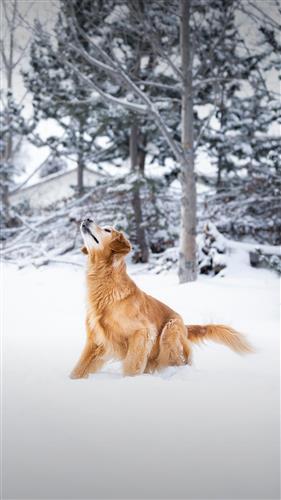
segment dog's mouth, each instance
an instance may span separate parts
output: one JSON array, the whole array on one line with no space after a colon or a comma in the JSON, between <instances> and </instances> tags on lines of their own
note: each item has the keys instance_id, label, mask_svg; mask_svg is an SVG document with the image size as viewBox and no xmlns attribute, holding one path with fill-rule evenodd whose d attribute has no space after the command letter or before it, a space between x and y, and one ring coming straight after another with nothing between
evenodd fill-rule
<instances>
[{"instance_id":1,"label":"dog's mouth","mask_svg":"<svg viewBox=\"0 0 281 500\"><path fill-rule=\"evenodd\" d=\"M94 240L97 244L99 244L99 240L97 238L92 232L90 229L88 224L89 224L87 220L82 222L81 227L83 232L89 234Z\"/></svg>"}]
</instances>

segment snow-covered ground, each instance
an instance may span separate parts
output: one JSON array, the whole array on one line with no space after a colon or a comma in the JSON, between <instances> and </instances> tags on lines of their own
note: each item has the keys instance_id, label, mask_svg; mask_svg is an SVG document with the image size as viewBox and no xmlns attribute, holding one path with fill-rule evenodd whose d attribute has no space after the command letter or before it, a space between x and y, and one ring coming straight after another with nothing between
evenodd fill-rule
<instances>
[{"instance_id":1,"label":"snow-covered ground","mask_svg":"<svg viewBox=\"0 0 281 500\"><path fill-rule=\"evenodd\" d=\"M82 269L70 266L54 265L39 269L27 268L19 271L7 265L1 270L4 278L3 371L3 498L47 499L64 498L106 498L135 499L139 498L232 499L277 499L279 474L279 342L278 337L279 315L279 280L274 272L249 268L245 246L233 243L224 277L209 278L202 277L194 284L179 285L175 273L155 275L141 266L130 266L130 271L139 286L167 303L182 314L187 323L225 322L245 333L257 350L256 354L241 358L222 346L208 344L194 349L194 367L170 368L160 374L139 376L135 378L122 377L118 363L108 364L102 372L85 380L70 380L68 376L81 351L84 341L84 273Z\"/></svg>"}]
</instances>

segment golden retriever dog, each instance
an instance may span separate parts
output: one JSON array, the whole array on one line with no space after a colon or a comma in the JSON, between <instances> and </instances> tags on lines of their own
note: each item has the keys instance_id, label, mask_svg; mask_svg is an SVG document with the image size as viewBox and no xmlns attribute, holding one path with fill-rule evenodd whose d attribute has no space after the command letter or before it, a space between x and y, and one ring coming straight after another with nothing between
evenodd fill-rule
<instances>
[{"instance_id":1,"label":"golden retriever dog","mask_svg":"<svg viewBox=\"0 0 281 500\"><path fill-rule=\"evenodd\" d=\"M170 365L180 365L191 364L192 356L192 344L206 339L222 343L239 353L248 353L253 351L244 336L226 325L185 325L181 316L163 303L139 289L126 272L125 256L131 251L131 245L122 232L117 231L112 227L100 227L92 219L86 219L81 224L81 231L84 242L82 250L87 256L87 290L88 304L86 322L87 337L86 344L79 360L71 374L71 378L84 378L100 369L108 359L118 359L123 361L123 370L125 375L135 375L152 372Z\"/></svg>"}]
</instances>

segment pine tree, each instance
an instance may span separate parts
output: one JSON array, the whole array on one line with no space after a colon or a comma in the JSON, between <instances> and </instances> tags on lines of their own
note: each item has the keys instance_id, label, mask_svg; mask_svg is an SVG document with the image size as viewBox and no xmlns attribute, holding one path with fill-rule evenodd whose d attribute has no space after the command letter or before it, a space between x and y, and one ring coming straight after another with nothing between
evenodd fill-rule
<instances>
[{"instance_id":1,"label":"pine tree","mask_svg":"<svg viewBox=\"0 0 281 500\"><path fill-rule=\"evenodd\" d=\"M196 105L211 104L215 111L215 115L206 129L202 137L202 143L209 154L216 167L216 184L218 189L239 181L240 172L245 178L245 168L252 163L255 156L255 152L258 134L264 136L277 117L276 108L266 84L264 68L264 64L269 54L268 48L263 42L256 52L250 51L240 33L236 23L235 14L236 1L232 0L211 0L208 4L202 6L203 14L206 14L195 35L197 39L197 72L203 81L196 95ZM207 9L211 9L212 15L207 15Z\"/></svg>"},{"instance_id":2,"label":"pine tree","mask_svg":"<svg viewBox=\"0 0 281 500\"><path fill-rule=\"evenodd\" d=\"M114 56L114 51L118 51L121 56L123 66L131 77L145 85L147 78L153 85L153 75L157 66L155 54L151 49L144 27L146 18L154 13L155 23L157 19L157 12L162 11L155 1L150 7L140 0L128 5L126 1L116 0L111 4L111 12L109 14L107 2L99 2L99 10L97 11L95 2L89 3L87 0L79 3L79 9L75 1L70 3L65 1L61 4L65 19L68 24L67 33L76 33L76 45L83 38L82 31L88 38L94 37L99 39L99 46ZM107 135L112 142L103 159L113 161L117 159L120 165L120 160L130 158L131 170L132 204L134 212L136 238L138 247L135 253L136 258L143 262L147 261L149 251L142 211L142 186L144 182L145 165L152 143L158 139L159 135L157 128L147 117L140 117L133 113L124 109L118 110L109 107L100 112L99 123L103 125ZM109 91L115 96L120 97L125 90L117 82L112 85L104 75L101 69L98 79L101 88L105 91ZM80 17L82 10L84 16L91 21L86 25L81 26ZM91 57L91 43L85 48L82 44L82 48ZM152 86L149 95L157 97L157 90ZM91 71L91 66L89 66L89 76ZM103 29L99 29L102 22ZM87 43L86 36L83 41Z\"/></svg>"},{"instance_id":3,"label":"pine tree","mask_svg":"<svg viewBox=\"0 0 281 500\"><path fill-rule=\"evenodd\" d=\"M0 109L0 178L1 200L1 213L2 215L1 226L10 224L11 220L9 194L12 188L15 184L15 177L20 174L22 170L17 161L16 156L17 150L23 135L28 133L28 128L22 114L23 106L19 106L14 99L11 91L8 91L5 96L2 90L1 97L1 101L2 105Z\"/></svg>"},{"instance_id":4,"label":"pine tree","mask_svg":"<svg viewBox=\"0 0 281 500\"><path fill-rule=\"evenodd\" d=\"M1 208L2 220L1 224L8 225L12 225L12 214L10 210L10 191L16 180L16 175L21 172L16 156L20 149L23 137L30 131L31 127L23 117L23 104L25 96L22 96L20 105L15 96L15 79L23 59L27 47L29 42L29 34L26 32L24 23L20 14L19 4L18 0L11 0L8 2L3 0L1 7L1 25L0 46L1 72L1 82L2 86L1 93L0 124L0 154ZM17 37L23 34L27 41L23 45L17 43Z\"/></svg>"},{"instance_id":5,"label":"pine tree","mask_svg":"<svg viewBox=\"0 0 281 500\"><path fill-rule=\"evenodd\" d=\"M167 9L165 13L159 1L147 3L141 0L131 3L119 0L115 2L115 9L117 14L123 8L126 15L121 16L116 15L113 21L109 20L110 26L110 47L106 46L112 55L116 49L122 53L123 66L130 77L145 88L147 94L153 102L157 102L165 120L169 122L170 128L176 130L179 126L180 106L179 89L175 89L178 81L164 63L164 58L161 54L164 45L169 56L178 49L179 29L176 15L171 15L173 2L167 3ZM145 168L145 164L156 159L159 163L164 162L167 157L171 156L169 149L154 123L146 116L137 116L137 123L138 132L137 136L139 161L142 172ZM124 159L128 153L128 136L124 137L119 129L129 130L136 121L136 114L121 109L120 118L115 114L114 121L111 125L117 145L117 151ZM172 127L177 120L177 126ZM122 92L121 87L118 94Z\"/></svg>"},{"instance_id":6,"label":"pine tree","mask_svg":"<svg viewBox=\"0 0 281 500\"><path fill-rule=\"evenodd\" d=\"M272 127L280 118L280 107L276 96L268 87L268 74L274 68L278 71L280 60L280 45L275 32L263 26L260 27L260 38L255 49L250 50L239 32L235 17L235 9L236 3L232 1L211 0L212 8L212 16L207 16L197 32L198 42L198 72L203 81L197 96L197 103L211 103L216 113L202 136L202 143L209 154L217 170L215 183L218 191L222 192L222 198L224 215L229 219L228 228L235 236L249 234L261 241L265 240L276 243L281 221L277 214L277 199L280 194L280 185L278 188L280 145L277 137L272 134ZM204 41L212 40L213 51L209 49ZM217 208L216 212L221 214L221 208ZM238 197L241 203L235 202Z\"/></svg>"},{"instance_id":7,"label":"pine tree","mask_svg":"<svg viewBox=\"0 0 281 500\"><path fill-rule=\"evenodd\" d=\"M45 32L39 22L36 23L35 35L30 49L30 70L24 72L24 77L27 88L32 92L33 98L34 117L37 123L43 119L54 119L62 129L62 135L50 135L43 141L39 134L35 135L34 143L38 146L48 145L56 157L69 158L75 161L77 165L77 191L80 196L84 190L83 174L86 163L92 161L99 151L99 147L96 141L101 132L98 122L97 111L99 107L99 100L91 98L91 93L79 80L76 75L68 66L69 60L75 60L79 68L79 59L72 50L65 54L64 45L68 39L68 34L61 13L55 27L55 40L52 35Z\"/></svg>"}]
</instances>

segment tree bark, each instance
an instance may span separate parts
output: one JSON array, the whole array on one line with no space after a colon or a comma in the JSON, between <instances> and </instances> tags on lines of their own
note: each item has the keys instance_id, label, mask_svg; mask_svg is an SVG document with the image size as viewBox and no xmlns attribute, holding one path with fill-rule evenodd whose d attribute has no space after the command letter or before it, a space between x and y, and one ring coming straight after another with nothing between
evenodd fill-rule
<instances>
[{"instance_id":1,"label":"tree bark","mask_svg":"<svg viewBox=\"0 0 281 500\"><path fill-rule=\"evenodd\" d=\"M8 100L9 98L9 94L12 93L13 81L14 59L14 34L16 27L16 19L18 7L18 0L13 0L12 9L12 16L8 24L9 28L9 37L8 54L4 61L4 65L6 73L7 84L7 88ZM9 223L10 217L10 207L9 184L9 176L5 174L3 181L4 183L2 191L2 204L3 214L7 224ZM11 130L12 118L9 113L7 119L7 124L9 131L7 135L5 147L3 160L7 163L11 163L13 159L13 134Z\"/></svg>"},{"instance_id":2,"label":"tree bark","mask_svg":"<svg viewBox=\"0 0 281 500\"><path fill-rule=\"evenodd\" d=\"M79 197L83 195L84 191L84 180L83 182L84 166L83 159L80 154L78 159L77 176L77 192Z\"/></svg>"},{"instance_id":3,"label":"tree bark","mask_svg":"<svg viewBox=\"0 0 281 500\"><path fill-rule=\"evenodd\" d=\"M222 171L224 166L225 160L225 156L222 151L221 148L219 148L217 160L217 177L216 184L217 192L219 192L221 187L222 179ZM225 117L224 96L224 87L222 84L221 96L220 105L219 110L220 108L220 132L222 133L226 121Z\"/></svg>"},{"instance_id":4,"label":"tree bark","mask_svg":"<svg viewBox=\"0 0 281 500\"><path fill-rule=\"evenodd\" d=\"M84 166L85 168L84 161L83 144L84 124L83 120L82 118L79 122L79 140L78 149L77 170L77 193L78 197L82 196L84 192Z\"/></svg>"},{"instance_id":5,"label":"tree bark","mask_svg":"<svg viewBox=\"0 0 281 500\"><path fill-rule=\"evenodd\" d=\"M141 174L144 175L145 166L146 154L146 136L142 134L138 133L138 164Z\"/></svg>"},{"instance_id":6,"label":"tree bark","mask_svg":"<svg viewBox=\"0 0 281 500\"><path fill-rule=\"evenodd\" d=\"M182 144L181 178L182 197L181 202L181 225L180 234L179 267L178 272L180 283L196 280L197 276L196 235L196 188L194 168L193 133L193 103L192 80L192 50L191 43L190 22L191 0L180 0L181 30L181 38L180 40L183 83L182 94Z\"/></svg>"},{"instance_id":7,"label":"tree bark","mask_svg":"<svg viewBox=\"0 0 281 500\"><path fill-rule=\"evenodd\" d=\"M141 200L140 189L139 184L137 181L134 187L133 192L132 205L134 213L136 226L136 238L139 249L139 254L137 260L144 263L148 262L149 256L149 248L147 240L146 233L145 229L143 225L143 220ZM139 166L139 161L140 157L138 149L138 127L137 118L135 117L131 127L130 138L130 157L131 171L137 173L140 177L141 173L141 167L144 168L144 164Z\"/></svg>"},{"instance_id":8,"label":"tree bark","mask_svg":"<svg viewBox=\"0 0 281 500\"><path fill-rule=\"evenodd\" d=\"M144 225L142 210L142 204L139 179L144 176L145 160L145 142L144 138L141 134L137 115L133 115L133 119L130 134L130 161L131 171L137 174L138 178L134 185L132 203L135 218L136 230L136 239L138 247L138 251L136 255L136 260L145 263L149 261L149 247L146 232ZM135 46L135 61L132 70L133 76L139 79L141 62L142 43L138 42ZM143 0L137 0L134 5L130 6L132 12L135 9L142 14L144 11L144 5Z\"/></svg>"}]
</instances>

